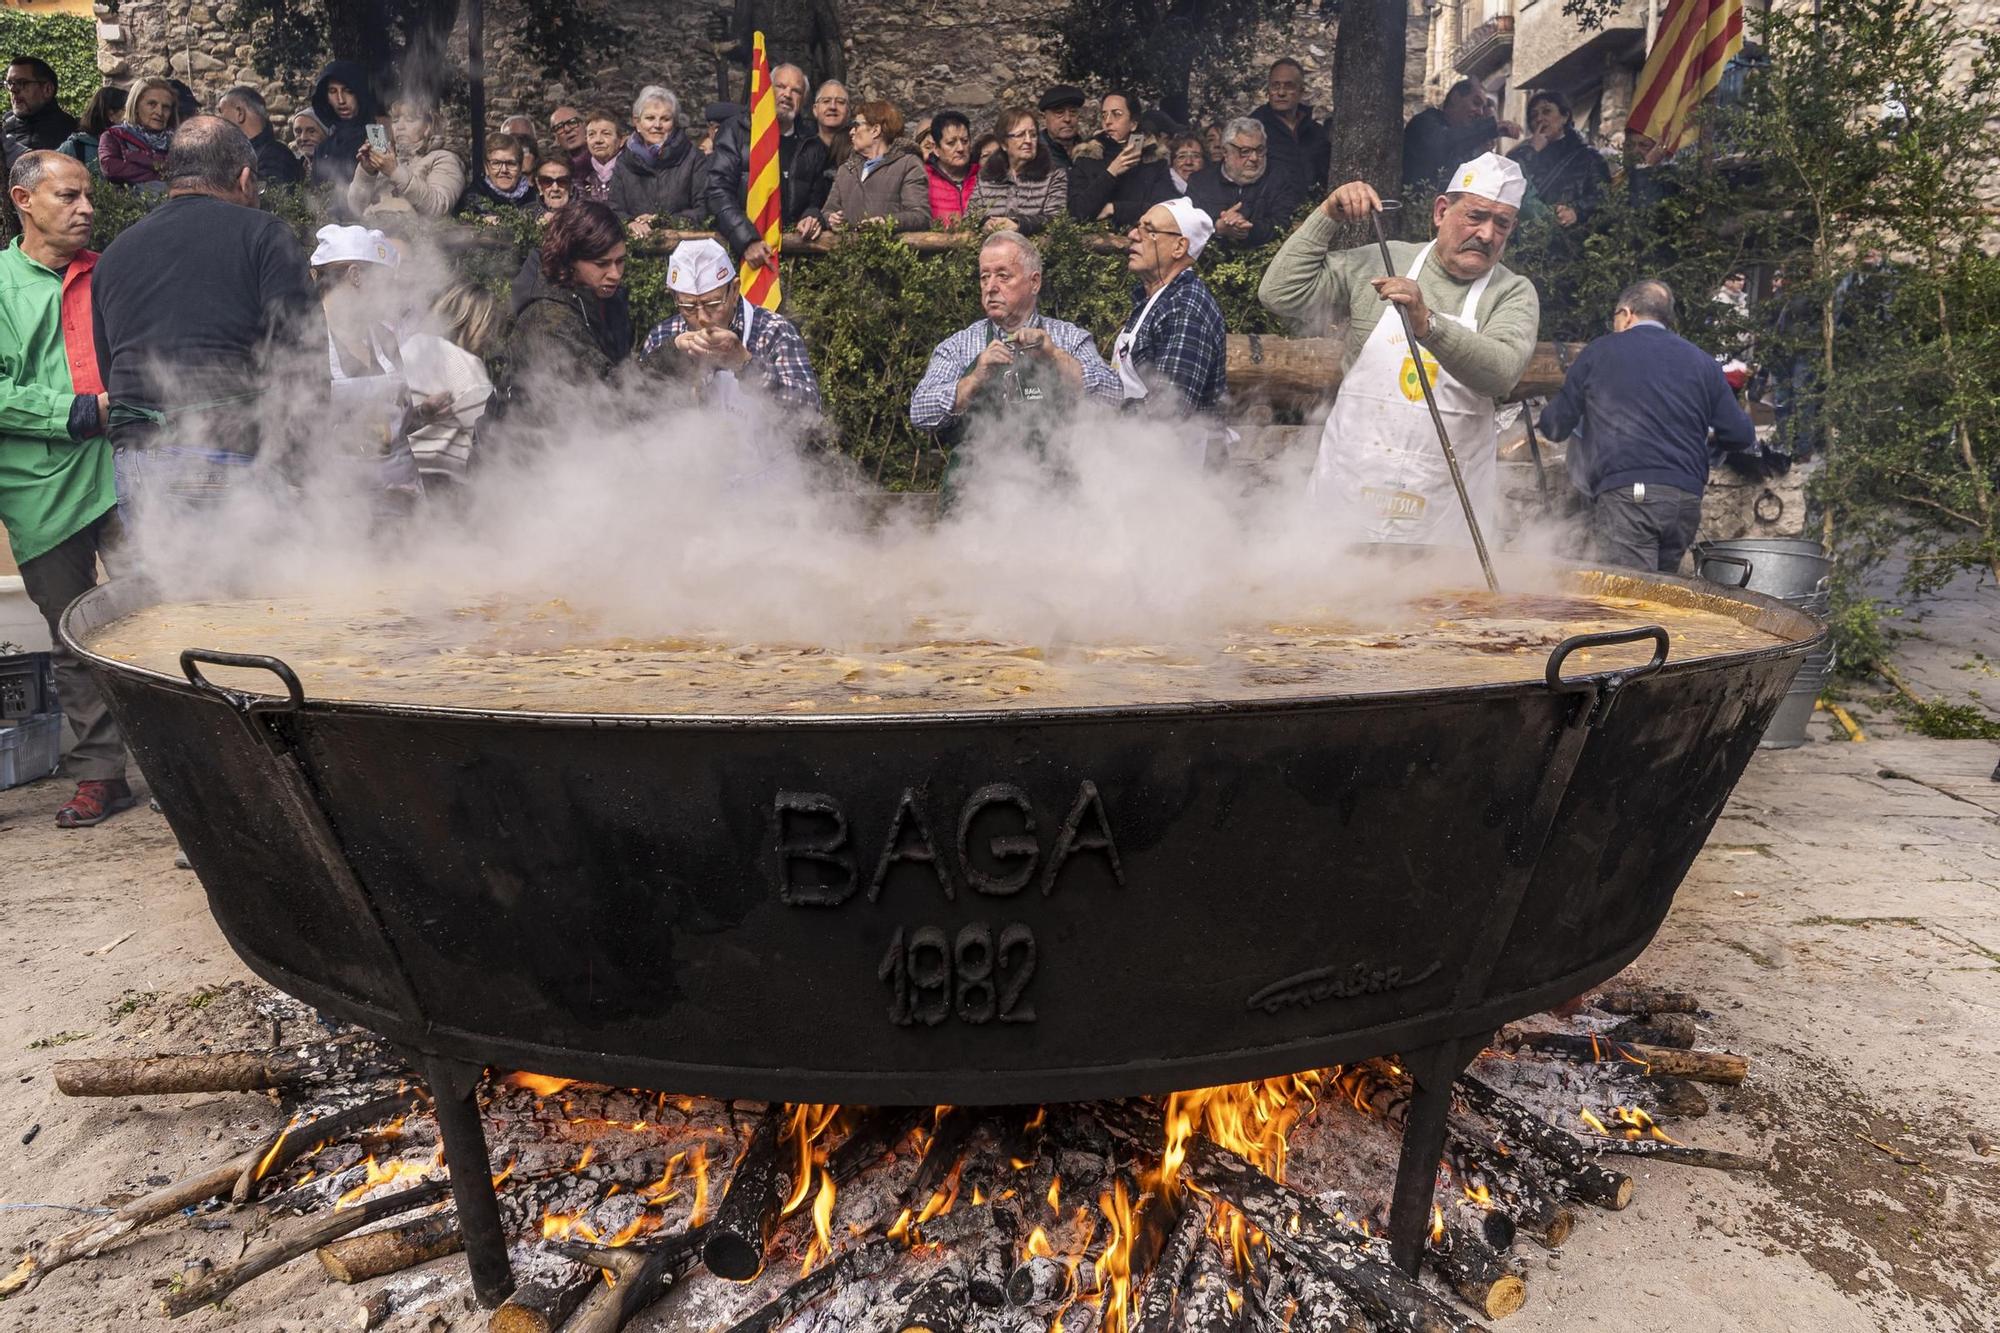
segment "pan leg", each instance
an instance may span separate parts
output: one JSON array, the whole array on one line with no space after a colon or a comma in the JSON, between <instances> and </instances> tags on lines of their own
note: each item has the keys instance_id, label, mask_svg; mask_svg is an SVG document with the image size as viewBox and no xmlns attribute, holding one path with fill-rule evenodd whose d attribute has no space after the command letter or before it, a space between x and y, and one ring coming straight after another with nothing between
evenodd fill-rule
<instances>
[{"instance_id":1,"label":"pan leg","mask_svg":"<svg viewBox=\"0 0 2000 1333\"><path fill-rule=\"evenodd\" d=\"M1485 1045L1482 1039L1449 1040L1408 1054L1403 1061L1413 1078L1413 1094L1403 1135L1389 1225L1391 1257L1395 1265L1414 1278L1417 1274L1430 1222L1438 1166L1443 1153L1453 1082Z\"/></svg>"},{"instance_id":2,"label":"pan leg","mask_svg":"<svg viewBox=\"0 0 2000 1333\"><path fill-rule=\"evenodd\" d=\"M492 1181L492 1170L477 1103L477 1089L484 1073L479 1067L441 1059L428 1059L419 1064L432 1091L461 1232L476 1296L489 1309L502 1304L515 1286Z\"/></svg>"}]
</instances>

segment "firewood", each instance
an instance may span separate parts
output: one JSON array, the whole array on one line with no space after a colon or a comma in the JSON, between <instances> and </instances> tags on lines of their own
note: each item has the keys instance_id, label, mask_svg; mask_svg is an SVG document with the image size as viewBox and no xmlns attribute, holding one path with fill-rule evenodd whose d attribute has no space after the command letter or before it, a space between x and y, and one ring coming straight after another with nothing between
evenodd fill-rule
<instances>
[{"instance_id":1,"label":"firewood","mask_svg":"<svg viewBox=\"0 0 2000 1333\"><path fill-rule=\"evenodd\" d=\"M1664 1014L1632 1017L1608 1030L1605 1035L1621 1042L1686 1049L1693 1049L1700 1037L1699 1026L1692 1015L1679 1013Z\"/></svg>"},{"instance_id":2,"label":"firewood","mask_svg":"<svg viewBox=\"0 0 2000 1333\"><path fill-rule=\"evenodd\" d=\"M1454 1112L1448 1122L1448 1145L1468 1169L1477 1171L1518 1229L1552 1250L1560 1247L1574 1230L1577 1212L1549 1191L1518 1157L1502 1156L1462 1113Z\"/></svg>"},{"instance_id":3,"label":"firewood","mask_svg":"<svg viewBox=\"0 0 2000 1333\"><path fill-rule=\"evenodd\" d=\"M1413 1091L1410 1079L1385 1061L1376 1060L1343 1069L1339 1082L1345 1101L1375 1114L1399 1134L1405 1132ZM1518 1227L1515 1218L1503 1208L1478 1206L1454 1187L1449 1187L1440 1180L1437 1202L1450 1220L1476 1231L1498 1252L1512 1248Z\"/></svg>"},{"instance_id":4,"label":"firewood","mask_svg":"<svg viewBox=\"0 0 2000 1333\"><path fill-rule=\"evenodd\" d=\"M1296 1333L1370 1333L1368 1322L1338 1287L1295 1270L1291 1276L1291 1287L1297 1308L1288 1327Z\"/></svg>"},{"instance_id":5,"label":"firewood","mask_svg":"<svg viewBox=\"0 0 2000 1333\"><path fill-rule=\"evenodd\" d=\"M1017 1233L1018 1222L1014 1214L992 1203L957 1208L913 1227L911 1242L949 1248L970 1239L992 1239L1010 1242Z\"/></svg>"},{"instance_id":6,"label":"firewood","mask_svg":"<svg viewBox=\"0 0 2000 1333\"><path fill-rule=\"evenodd\" d=\"M391 1292L385 1289L374 1293L363 1299L350 1315L349 1326L361 1330L371 1330L383 1324L393 1311L393 1297Z\"/></svg>"},{"instance_id":7,"label":"firewood","mask_svg":"<svg viewBox=\"0 0 2000 1333\"><path fill-rule=\"evenodd\" d=\"M689 1232L660 1247L641 1250L630 1247L604 1247L549 1243L550 1250L612 1274L616 1281L611 1285L596 1284L584 1297L567 1323L561 1326L563 1333L617 1333L628 1321L666 1296L698 1259L703 1237L697 1232Z\"/></svg>"},{"instance_id":8,"label":"firewood","mask_svg":"<svg viewBox=\"0 0 2000 1333\"><path fill-rule=\"evenodd\" d=\"M1717 1150L1668 1143L1656 1140L1589 1139L1584 1141L1591 1151L1599 1154L1643 1157L1665 1163L1730 1171L1767 1172L1775 1168L1774 1158L1755 1157Z\"/></svg>"},{"instance_id":9,"label":"firewood","mask_svg":"<svg viewBox=\"0 0 2000 1333\"><path fill-rule=\"evenodd\" d=\"M842 1252L780 1293L777 1297L730 1328L726 1333L770 1333L788 1323L801 1311L840 1286L882 1273L907 1252L899 1241L881 1239Z\"/></svg>"},{"instance_id":10,"label":"firewood","mask_svg":"<svg viewBox=\"0 0 2000 1333\"><path fill-rule=\"evenodd\" d=\"M767 1249L791 1181L779 1149L781 1118L775 1108L763 1116L732 1176L727 1191L710 1225L702 1249L702 1260L713 1274L731 1281L751 1281L761 1273Z\"/></svg>"},{"instance_id":11,"label":"firewood","mask_svg":"<svg viewBox=\"0 0 2000 1333\"><path fill-rule=\"evenodd\" d=\"M970 1302L965 1263L948 1260L918 1286L907 1304L897 1327L901 1333L961 1333Z\"/></svg>"},{"instance_id":12,"label":"firewood","mask_svg":"<svg viewBox=\"0 0 2000 1333\"><path fill-rule=\"evenodd\" d=\"M557 1333L584 1299L604 1283L598 1269L588 1268L564 1281L555 1283L531 1282L519 1286L488 1319L487 1333Z\"/></svg>"},{"instance_id":13,"label":"firewood","mask_svg":"<svg viewBox=\"0 0 2000 1333\"><path fill-rule=\"evenodd\" d=\"M1625 1015L1694 1014L1701 1010L1697 998L1689 993L1658 988L1638 987L1615 987L1602 990L1588 999L1588 1004L1602 1012Z\"/></svg>"},{"instance_id":14,"label":"firewood","mask_svg":"<svg viewBox=\"0 0 2000 1333\"><path fill-rule=\"evenodd\" d=\"M1503 1040L1512 1049L1550 1055L1583 1063L1629 1063L1654 1076L1667 1076L1732 1086L1741 1084L1747 1075L1748 1058L1724 1051L1686 1050L1610 1040L1606 1038L1572 1034L1524 1031L1509 1033Z\"/></svg>"},{"instance_id":15,"label":"firewood","mask_svg":"<svg viewBox=\"0 0 2000 1333\"><path fill-rule=\"evenodd\" d=\"M253 1148L203 1172L126 1203L111 1214L97 1217L53 1238L38 1251L24 1256L14 1270L0 1281L0 1297L32 1286L50 1271L101 1251L105 1246L149 1224L192 1208L231 1190L246 1173L275 1172L325 1142L426 1103L426 1094L415 1091L370 1101L324 1117L309 1124L275 1132Z\"/></svg>"},{"instance_id":16,"label":"firewood","mask_svg":"<svg viewBox=\"0 0 2000 1333\"><path fill-rule=\"evenodd\" d=\"M967 1140L978 1121L977 1114L964 1108L951 1107L944 1110L936 1120L928 1144L915 1172L900 1194L900 1206L919 1212L944 1181L962 1154Z\"/></svg>"},{"instance_id":17,"label":"firewood","mask_svg":"<svg viewBox=\"0 0 2000 1333\"><path fill-rule=\"evenodd\" d=\"M1186 1203L1140 1288L1136 1317L1132 1323L1133 1333L1166 1333L1172 1326L1172 1318L1181 1289L1197 1248L1205 1238L1212 1209L1205 1200L1195 1198Z\"/></svg>"},{"instance_id":18,"label":"firewood","mask_svg":"<svg viewBox=\"0 0 2000 1333\"><path fill-rule=\"evenodd\" d=\"M1037 1307L1050 1305L1068 1298L1074 1291L1073 1274L1069 1265L1050 1257L1033 1256L1017 1267L1007 1282L1007 1296L1010 1304L1019 1307Z\"/></svg>"},{"instance_id":19,"label":"firewood","mask_svg":"<svg viewBox=\"0 0 2000 1333\"><path fill-rule=\"evenodd\" d=\"M461 1250L462 1242L455 1212L447 1211L381 1230L334 1241L318 1250L318 1256L327 1273L339 1282L352 1284L406 1269Z\"/></svg>"},{"instance_id":20,"label":"firewood","mask_svg":"<svg viewBox=\"0 0 2000 1333\"><path fill-rule=\"evenodd\" d=\"M1708 1100L1697 1085L1686 1079L1662 1077L1647 1080L1646 1092L1642 1098L1648 1110L1657 1118L1662 1120L1696 1118L1707 1115L1710 1109Z\"/></svg>"},{"instance_id":21,"label":"firewood","mask_svg":"<svg viewBox=\"0 0 2000 1333\"><path fill-rule=\"evenodd\" d=\"M1005 1306L1007 1283L1012 1246L1004 1244L989 1244L980 1248L971 1261L968 1272L968 1293L973 1303L985 1309L997 1309Z\"/></svg>"},{"instance_id":22,"label":"firewood","mask_svg":"<svg viewBox=\"0 0 2000 1333\"><path fill-rule=\"evenodd\" d=\"M829 1152L826 1169L837 1186L844 1185L862 1171L874 1166L914 1128L924 1113L921 1107L878 1107L867 1110L839 1146Z\"/></svg>"},{"instance_id":23,"label":"firewood","mask_svg":"<svg viewBox=\"0 0 2000 1333\"><path fill-rule=\"evenodd\" d=\"M407 1064L373 1044L344 1039L298 1050L239 1051L198 1054L60 1060L55 1063L54 1074L58 1089L69 1096L90 1097L277 1090L341 1081L359 1081L408 1073Z\"/></svg>"},{"instance_id":24,"label":"firewood","mask_svg":"<svg viewBox=\"0 0 2000 1333\"><path fill-rule=\"evenodd\" d=\"M1446 1227L1441 1237L1434 1237L1426 1250L1426 1260L1457 1294L1485 1318L1497 1320L1518 1312L1527 1297L1524 1278L1507 1268L1497 1254L1473 1233L1459 1228Z\"/></svg>"},{"instance_id":25,"label":"firewood","mask_svg":"<svg viewBox=\"0 0 2000 1333\"><path fill-rule=\"evenodd\" d=\"M381 1219L398 1215L442 1198L448 1189L448 1181L430 1181L321 1216L280 1236L252 1247L237 1262L212 1269L205 1276L162 1298L161 1309L175 1318L220 1300L250 1280L343 1235Z\"/></svg>"},{"instance_id":26,"label":"firewood","mask_svg":"<svg viewBox=\"0 0 2000 1333\"><path fill-rule=\"evenodd\" d=\"M1606 1169L1591 1159L1577 1136L1545 1122L1524 1107L1469 1073L1458 1078L1456 1087L1474 1109L1494 1120L1510 1138L1544 1158L1559 1171L1565 1184L1575 1196L1615 1211L1629 1206L1633 1187L1628 1175Z\"/></svg>"},{"instance_id":27,"label":"firewood","mask_svg":"<svg viewBox=\"0 0 2000 1333\"><path fill-rule=\"evenodd\" d=\"M1227 1264L1215 1245L1203 1244L1198 1249L1185 1280L1185 1292L1171 1328L1188 1333L1233 1333L1238 1328L1244 1297Z\"/></svg>"},{"instance_id":28,"label":"firewood","mask_svg":"<svg viewBox=\"0 0 2000 1333\"><path fill-rule=\"evenodd\" d=\"M1184 1174L1204 1191L1231 1203L1298 1267L1347 1291L1379 1325L1396 1333L1470 1333L1472 1326L1452 1308L1395 1267L1381 1244L1336 1220L1312 1199L1276 1181L1239 1156L1198 1135L1185 1144ZM1101 1113L1109 1126L1137 1146L1164 1143L1163 1128L1155 1111L1129 1104L1104 1108Z\"/></svg>"}]
</instances>

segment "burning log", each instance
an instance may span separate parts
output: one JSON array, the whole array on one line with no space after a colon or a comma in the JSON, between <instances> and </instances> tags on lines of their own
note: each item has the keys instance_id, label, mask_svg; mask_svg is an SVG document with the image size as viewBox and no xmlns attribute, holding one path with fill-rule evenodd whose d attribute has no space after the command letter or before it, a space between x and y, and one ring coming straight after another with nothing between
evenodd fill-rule
<instances>
[{"instance_id":1,"label":"burning log","mask_svg":"<svg viewBox=\"0 0 2000 1333\"><path fill-rule=\"evenodd\" d=\"M972 1260L968 1270L968 1293L973 1303L985 1309L997 1309L1006 1305L1011 1245L993 1244L982 1247Z\"/></svg>"},{"instance_id":2,"label":"burning log","mask_svg":"<svg viewBox=\"0 0 2000 1333\"><path fill-rule=\"evenodd\" d=\"M1602 1012L1625 1015L1694 1014L1701 1010L1697 997L1685 992L1647 987L1606 988L1588 999L1588 1004Z\"/></svg>"},{"instance_id":3,"label":"burning log","mask_svg":"<svg viewBox=\"0 0 2000 1333\"><path fill-rule=\"evenodd\" d=\"M175 1318L220 1300L250 1280L343 1235L375 1222L436 1201L448 1191L448 1181L430 1181L320 1217L279 1237L253 1247L239 1261L213 1269L199 1279L164 1297L160 1306L165 1314Z\"/></svg>"},{"instance_id":4,"label":"burning log","mask_svg":"<svg viewBox=\"0 0 2000 1333\"><path fill-rule=\"evenodd\" d=\"M947 1261L919 1286L911 1298L897 1327L900 1333L960 1333L971 1301L966 1267L962 1262Z\"/></svg>"},{"instance_id":5,"label":"burning log","mask_svg":"<svg viewBox=\"0 0 2000 1333\"><path fill-rule=\"evenodd\" d=\"M1650 1108L1660 1118L1696 1118L1707 1115L1710 1109L1708 1099L1694 1083L1684 1079L1663 1077L1649 1080Z\"/></svg>"},{"instance_id":6,"label":"burning log","mask_svg":"<svg viewBox=\"0 0 2000 1333\"><path fill-rule=\"evenodd\" d=\"M1052 1257L1034 1255L1016 1268L1007 1283L1007 1296L1009 1303L1017 1307L1044 1306L1067 1299L1074 1291L1073 1274L1070 1266Z\"/></svg>"},{"instance_id":7,"label":"burning log","mask_svg":"<svg viewBox=\"0 0 2000 1333\"><path fill-rule=\"evenodd\" d=\"M826 1169L836 1185L843 1185L886 1155L917 1123L922 1113L920 1108L904 1107L900 1108L872 1108L866 1112L839 1146L828 1155Z\"/></svg>"},{"instance_id":8,"label":"burning log","mask_svg":"<svg viewBox=\"0 0 2000 1333\"><path fill-rule=\"evenodd\" d=\"M1235 1333L1239 1325L1244 1296L1220 1251L1211 1243L1199 1247L1186 1278L1184 1296L1172 1327L1190 1333Z\"/></svg>"},{"instance_id":9,"label":"burning log","mask_svg":"<svg viewBox=\"0 0 2000 1333\"><path fill-rule=\"evenodd\" d=\"M0 1297L33 1285L50 1271L99 1252L103 1247L151 1223L199 1205L231 1190L245 1174L261 1177L280 1170L320 1144L424 1104L428 1098L418 1090L364 1103L329 1115L302 1127L290 1126L243 1153L204 1172L127 1203L108 1215L95 1218L54 1238L37 1253L28 1254L0 1283Z\"/></svg>"},{"instance_id":10,"label":"burning log","mask_svg":"<svg viewBox=\"0 0 2000 1333\"><path fill-rule=\"evenodd\" d=\"M1667 1047L1686 1050L1694 1048L1700 1036L1699 1026L1692 1015L1679 1013L1632 1017L1610 1029L1605 1035L1622 1042Z\"/></svg>"},{"instance_id":11,"label":"burning log","mask_svg":"<svg viewBox=\"0 0 2000 1333\"><path fill-rule=\"evenodd\" d=\"M1396 1333L1470 1333L1472 1326L1387 1260L1367 1239L1327 1214L1314 1200L1274 1180L1240 1157L1205 1138L1193 1137L1185 1144L1184 1174L1205 1191L1232 1204L1299 1268L1346 1291L1379 1323ZM1163 1142L1163 1132L1157 1119L1128 1130L1138 1142ZM1142 1119L1129 1107L1106 1112L1126 1122Z\"/></svg>"},{"instance_id":12,"label":"burning log","mask_svg":"<svg viewBox=\"0 0 2000 1333\"><path fill-rule=\"evenodd\" d=\"M716 1275L732 1281L750 1281L758 1276L790 1182L779 1152L781 1117L774 1109L763 1117L734 1173L702 1247L702 1262Z\"/></svg>"},{"instance_id":13,"label":"burning log","mask_svg":"<svg viewBox=\"0 0 2000 1333\"><path fill-rule=\"evenodd\" d=\"M54 1066L57 1089L70 1096L91 1097L281 1090L337 1081L363 1081L409 1073L407 1065L373 1044L347 1039L297 1051L239 1051L184 1055L60 1060Z\"/></svg>"},{"instance_id":14,"label":"burning log","mask_svg":"<svg viewBox=\"0 0 2000 1333\"><path fill-rule=\"evenodd\" d=\"M519 1287L493 1313L487 1325L488 1333L556 1333L588 1295L603 1285L600 1274L593 1267L563 1283L528 1282Z\"/></svg>"},{"instance_id":15,"label":"burning log","mask_svg":"<svg viewBox=\"0 0 2000 1333\"><path fill-rule=\"evenodd\" d=\"M1544 1032L1517 1032L1508 1035L1506 1044L1515 1049L1532 1051L1584 1063L1624 1062L1641 1067L1650 1076L1668 1076L1731 1086L1740 1085L1747 1075L1748 1058L1728 1052L1704 1050L1685 1050L1617 1041L1595 1036Z\"/></svg>"},{"instance_id":16,"label":"burning log","mask_svg":"<svg viewBox=\"0 0 2000 1333\"><path fill-rule=\"evenodd\" d=\"M1585 1140L1590 1150L1596 1153L1645 1157L1653 1160L1681 1165L1730 1171L1767 1172L1775 1168L1775 1160L1648 1139Z\"/></svg>"},{"instance_id":17,"label":"burning log","mask_svg":"<svg viewBox=\"0 0 2000 1333\"><path fill-rule=\"evenodd\" d=\"M595 1284L562 1328L564 1333L617 1333L629 1320L664 1297L689 1270L702 1250L703 1229L696 1229L654 1248L578 1246L552 1242L550 1250L613 1275L614 1285Z\"/></svg>"},{"instance_id":18,"label":"burning log","mask_svg":"<svg viewBox=\"0 0 2000 1333\"><path fill-rule=\"evenodd\" d=\"M403 1270L461 1250L463 1242L454 1211L445 1211L394 1227L333 1241L319 1249L318 1258L330 1276L341 1283L352 1284Z\"/></svg>"},{"instance_id":19,"label":"burning log","mask_svg":"<svg viewBox=\"0 0 2000 1333\"><path fill-rule=\"evenodd\" d=\"M1570 1132L1548 1124L1527 1109L1469 1073L1458 1078L1456 1087L1474 1109L1494 1120L1511 1137L1555 1166L1574 1196L1616 1211L1629 1206L1633 1187L1628 1175L1606 1169L1590 1159L1582 1142Z\"/></svg>"},{"instance_id":20,"label":"burning log","mask_svg":"<svg viewBox=\"0 0 2000 1333\"><path fill-rule=\"evenodd\" d=\"M977 1117L965 1108L951 1107L941 1112L935 1122L929 1142L914 1174L900 1196L901 1206L920 1211L945 1179L963 1152L966 1142L977 1123Z\"/></svg>"},{"instance_id":21,"label":"burning log","mask_svg":"<svg viewBox=\"0 0 2000 1333\"><path fill-rule=\"evenodd\" d=\"M1466 1302L1488 1319L1502 1319L1520 1310L1526 1299L1526 1281L1506 1266L1497 1254L1474 1234L1461 1228L1447 1227L1434 1237L1426 1252L1430 1264Z\"/></svg>"},{"instance_id":22,"label":"burning log","mask_svg":"<svg viewBox=\"0 0 2000 1333\"><path fill-rule=\"evenodd\" d=\"M1195 1199L1183 1207L1140 1290L1136 1317L1132 1324L1132 1333L1168 1333L1179 1294L1198 1247L1205 1237L1212 1210L1205 1200Z\"/></svg>"},{"instance_id":23,"label":"burning log","mask_svg":"<svg viewBox=\"0 0 2000 1333\"><path fill-rule=\"evenodd\" d=\"M795 1282L776 1298L730 1328L726 1333L772 1333L789 1322L801 1311L841 1285L881 1274L906 1252L898 1240L881 1239L843 1252L811 1273Z\"/></svg>"},{"instance_id":24,"label":"burning log","mask_svg":"<svg viewBox=\"0 0 2000 1333\"><path fill-rule=\"evenodd\" d=\"M1528 1234L1548 1249L1559 1248L1574 1230L1578 1213L1552 1194L1515 1159L1506 1158L1486 1144L1482 1135L1461 1115L1454 1113L1450 1121L1450 1149L1465 1165L1478 1172L1505 1203L1504 1213L1512 1219L1518 1230Z\"/></svg>"}]
</instances>

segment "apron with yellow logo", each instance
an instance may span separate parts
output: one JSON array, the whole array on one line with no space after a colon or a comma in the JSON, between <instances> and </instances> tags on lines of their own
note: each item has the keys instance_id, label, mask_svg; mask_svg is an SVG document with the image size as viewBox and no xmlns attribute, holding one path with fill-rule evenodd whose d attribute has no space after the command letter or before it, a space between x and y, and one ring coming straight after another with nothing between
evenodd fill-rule
<instances>
[{"instance_id":1,"label":"apron with yellow logo","mask_svg":"<svg viewBox=\"0 0 2000 1333\"><path fill-rule=\"evenodd\" d=\"M1493 532L1498 496L1495 402L1446 375L1431 354L1409 346L1400 317L1386 309L1344 378L1325 426L1308 493L1315 501L1346 516L1360 538L1370 541L1470 546L1471 539L1421 390L1412 353L1420 354L1482 530ZM1432 319L1452 318L1468 329L1476 329L1476 310L1491 278L1490 270L1472 285L1457 316L1433 312ZM1417 280L1432 249L1427 245L1418 253L1406 277Z\"/></svg>"}]
</instances>

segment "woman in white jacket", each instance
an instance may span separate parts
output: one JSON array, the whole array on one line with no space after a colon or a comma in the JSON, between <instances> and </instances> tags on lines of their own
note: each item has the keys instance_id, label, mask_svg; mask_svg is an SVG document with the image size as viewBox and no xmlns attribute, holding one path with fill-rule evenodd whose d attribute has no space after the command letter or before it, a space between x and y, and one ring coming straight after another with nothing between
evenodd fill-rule
<instances>
[{"instance_id":1,"label":"woman in white jacket","mask_svg":"<svg viewBox=\"0 0 2000 1333\"><path fill-rule=\"evenodd\" d=\"M364 146L357 158L358 166L347 192L349 208L369 222L378 222L388 214L413 214L429 218L449 217L465 186L465 166L458 156L441 145L441 128L433 108L415 99L403 96L392 103L389 122L392 150L382 154Z\"/></svg>"}]
</instances>

